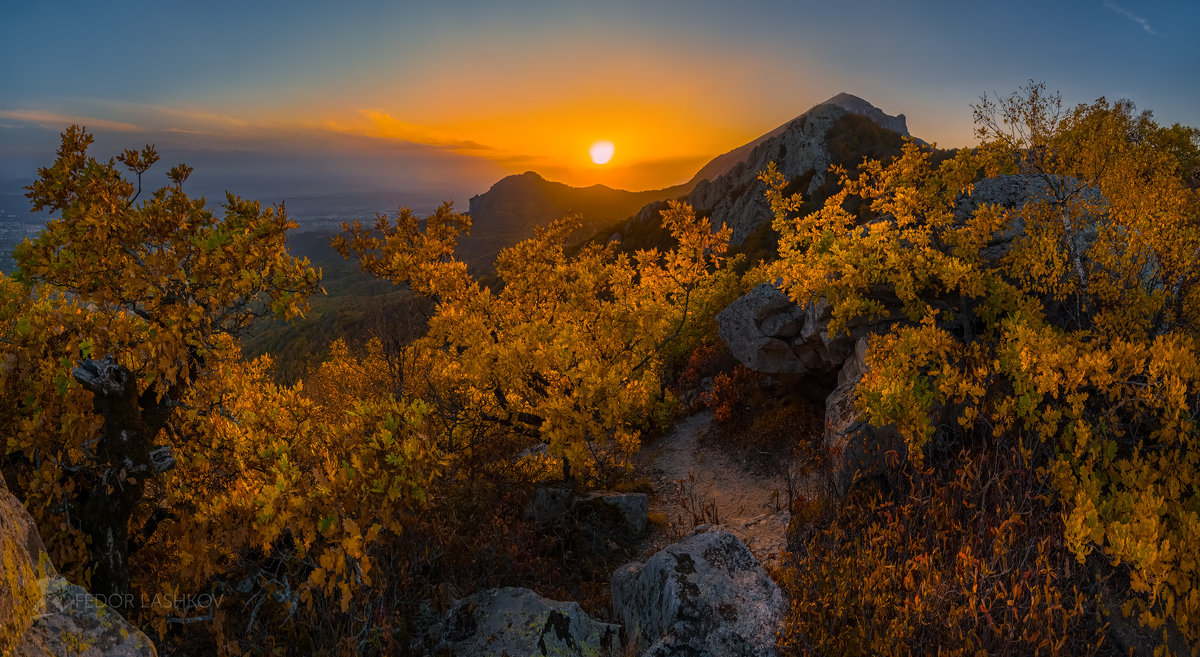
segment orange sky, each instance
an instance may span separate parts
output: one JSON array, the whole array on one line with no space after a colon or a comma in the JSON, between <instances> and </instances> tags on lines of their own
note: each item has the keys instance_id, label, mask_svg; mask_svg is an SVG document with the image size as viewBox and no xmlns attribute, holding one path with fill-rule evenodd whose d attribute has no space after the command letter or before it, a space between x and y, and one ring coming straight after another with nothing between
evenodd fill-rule
<instances>
[{"instance_id":1,"label":"orange sky","mask_svg":"<svg viewBox=\"0 0 1200 657\"><path fill-rule=\"evenodd\" d=\"M1031 79L1044 81L1070 104L1105 96L1130 98L1165 122L1199 123L1200 86L1185 84L1200 59L1195 30L1200 12L1190 5L1135 10L1107 2L1067 10L1033 0L1004 3L927 3L692 0L688 2L530 0L511 2L400 3L366 0L325 3L310 0L186 3L134 0L115 4L67 0L13 3L0 24L0 59L22 65L0 67L0 181L29 177L52 156L59 130L78 122L97 132L97 149L107 156L148 142L158 144L165 159L200 160L232 183L249 183L268 170L279 179L269 189L413 191L460 200L483 191L503 175L531 170L572 185L604 184L629 189L658 188L686 181L709 159L773 129L840 91L856 94L891 114L905 113L913 135L951 147L973 144L970 105L984 93L1009 93ZM594 165L587 149L596 140L611 140L617 149L610 164Z\"/></svg>"}]
</instances>

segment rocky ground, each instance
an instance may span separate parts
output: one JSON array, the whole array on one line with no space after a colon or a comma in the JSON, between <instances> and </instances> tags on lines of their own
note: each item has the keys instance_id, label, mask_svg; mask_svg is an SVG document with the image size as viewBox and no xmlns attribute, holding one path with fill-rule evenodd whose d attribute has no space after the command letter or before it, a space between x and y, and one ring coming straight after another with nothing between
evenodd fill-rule
<instances>
[{"instance_id":1,"label":"rocky ground","mask_svg":"<svg viewBox=\"0 0 1200 657\"><path fill-rule=\"evenodd\" d=\"M648 506L653 528L645 548L647 554L686 533L698 524L718 524L741 539L769 571L777 566L786 545L786 530L789 522L788 465L791 455L785 447L776 447L768 452L756 451L752 454L725 444L720 428L714 426L712 412L705 411L682 420L661 437L647 442L635 458L635 471L647 476L653 489Z\"/></svg>"}]
</instances>

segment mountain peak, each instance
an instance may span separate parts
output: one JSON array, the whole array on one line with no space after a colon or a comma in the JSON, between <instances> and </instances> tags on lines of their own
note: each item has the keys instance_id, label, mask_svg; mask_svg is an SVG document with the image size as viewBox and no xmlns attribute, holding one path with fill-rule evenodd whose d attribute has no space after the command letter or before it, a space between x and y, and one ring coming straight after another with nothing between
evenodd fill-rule
<instances>
[{"instance_id":1,"label":"mountain peak","mask_svg":"<svg viewBox=\"0 0 1200 657\"><path fill-rule=\"evenodd\" d=\"M911 136L906 125L906 119L905 114L889 115L862 98L842 91L819 105L832 105L840 107L848 112L861 115L871 119L882 127L892 130L904 136Z\"/></svg>"}]
</instances>

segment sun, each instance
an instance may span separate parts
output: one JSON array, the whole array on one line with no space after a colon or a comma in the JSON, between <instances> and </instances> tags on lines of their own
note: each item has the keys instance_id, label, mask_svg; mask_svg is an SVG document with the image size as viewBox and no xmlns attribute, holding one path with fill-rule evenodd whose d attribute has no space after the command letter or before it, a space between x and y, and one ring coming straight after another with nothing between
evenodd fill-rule
<instances>
[{"instance_id":1,"label":"sun","mask_svg":"<svg viewBox=\"0 0 1200 657\"><path fill-rule=\"evenodd\" d=\"M607 164L613 157L615 150L615 146L611 141L601 140L592 144L589 150L592 161L596 164Z\"/></svg>"}]
</instances>

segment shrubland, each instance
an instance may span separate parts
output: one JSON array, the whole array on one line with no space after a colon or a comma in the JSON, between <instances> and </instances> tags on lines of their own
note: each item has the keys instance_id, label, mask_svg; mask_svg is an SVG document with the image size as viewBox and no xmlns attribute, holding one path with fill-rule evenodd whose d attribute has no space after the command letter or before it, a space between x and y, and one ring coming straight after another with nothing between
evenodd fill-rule
<instances>
[{"instance_id":1,"label":"shrubland","mask_svg":"<svg viewBox=\"0 0 1200 657\"><path fill-rule=\"evenodd\" d=\"M60 216L16 252L17 273L0 279L4 474L39 522L57 566L159 637L164 649L232 654L353 654L407 650L419 618L478 587L541 582L540 590L602 606L613 555L595 554L565 537L536 533L518 514L534 483L549 480L582 487L622 476L643 432L668 422L678 403L665 386L669 370L712 328L714 311L737 294L738 279L724 260L727 237L678 203L663 215L671 247L626 254L598 245L568 252L569 218L500 253L494 276L477 280L454 252L470 221L447 205L423 219L404 209L369 230L355 223L334 244L370 272L422 297L429 318L401 317L358 342L336 341L325 359L294 384L278 384L271 358L243 359L236 340L258 315L297 316L319 284L319 273L286 253L287 215L228 195L222 217L183 191L189 168L173 167L169 185L139 203L141 175L158 159L151 147L118 157L136 179L126 181L115 160L99 161L87 154L92 136L74 127L65 134L57 160L29 190L35 206L56 210Z\"/></svg>"},{"instance_id":2,"label":"shrubland","mask_svg":"<svg viewBox=\"0 0 1200 657\"><path fill-rule=\"evenodd\" d=\"M473 276L455 252L471 221L447 204L425 218L404 209L369 226L347 224L333 247L394 288L411 313L382 317L357 339L321 344L322 358L301 373L292 358L283 377L271 356L245 358L238 342L256 316L297 317L319 287L319 272L286 252L287 214L228 195L218 212L183 192L189 168L174 167L168 185L140 201L140 177L158 158L151 148L104 162L89 157L90 135L73 128L29 195L60 216L16 252L16 274L0 277L0 421L5 478L35 516L58 568L98 593L134 596L121 610L159 640L161 652L216 654L403 654L418 630L448 602L482 588L518 584L606 615L608 573L632 554L600 550L521 519L533 486L545 482L584 488L629 480L630 455L682 409L712 408L722 435L743 449L790 440L808 472L839 458L822 450L816 409L790 401L780 384L735 366L716 344L714 315L752 283L773 280L798 304L827 299L835 332L883 318L886 329L872 338L857 403L874 425L893 427L903 441L879 471L862 472L846 496L794 497L788 559L776 574L793 601L779 647L787 654L1116 654L1114 626L1143 646L1200 645L1200 447L1197 443L1200 210L1197 130L1161 126L1125 101L1066 108L1037 84L1005 99L984 99L976 109L980 146L951 153L907 141L898 150L868 122L845 121L832 146L865 159L851 170L837 169L814 200L792 194L804 181L765 172L775 236L758 235L747 251L776 253L743 277L744 261L727 253L728 236L683 204L669 204L657 233L626 242L568 244L575 223L566 217L500 253L491 276ZM1038 192L1016 205L963 204L976 185L1017 176Z\"/></svg>"},{"instance_id":3,"label":"shrubland","mask_svg":"<svg viewBox=\"0 0 1200 657\"><path fill-rule=\"evenodd\" d=\"M890 164L870 160L815 212L797 215L800 198L783 194L784 180L772 170L765 174L780 236L780 258L765 269L798 304L825 297L832 305L831 330L844 330L865 318L890 320L890 328L872 339L857 402L874 425L893 427L905 441L884 494L853 494L828 525L798 546L791 584L797 598L784 644L800 654L910 654L921 651L1075 654L1099 648L1094 628L1132 617L1163 651L1170 642L1200 645L1200 446L1195 422L1200 396L1196 355L1200 262L1200 200L1188 174L1198 151L1196 130L1161 126L1126 102L1099 101L1069 109L1033 84L1008 99L984 99L975 109L981 145L936 163L930 151L910 142ZM982 203L963 213L960 201L987 178L1022 176L1037 192L1013 207ZM837 583L850 573L876 573L874 586L848 591ZM1008 248L994 248L1007 230Z\"/></svg>"}]
</instances>

